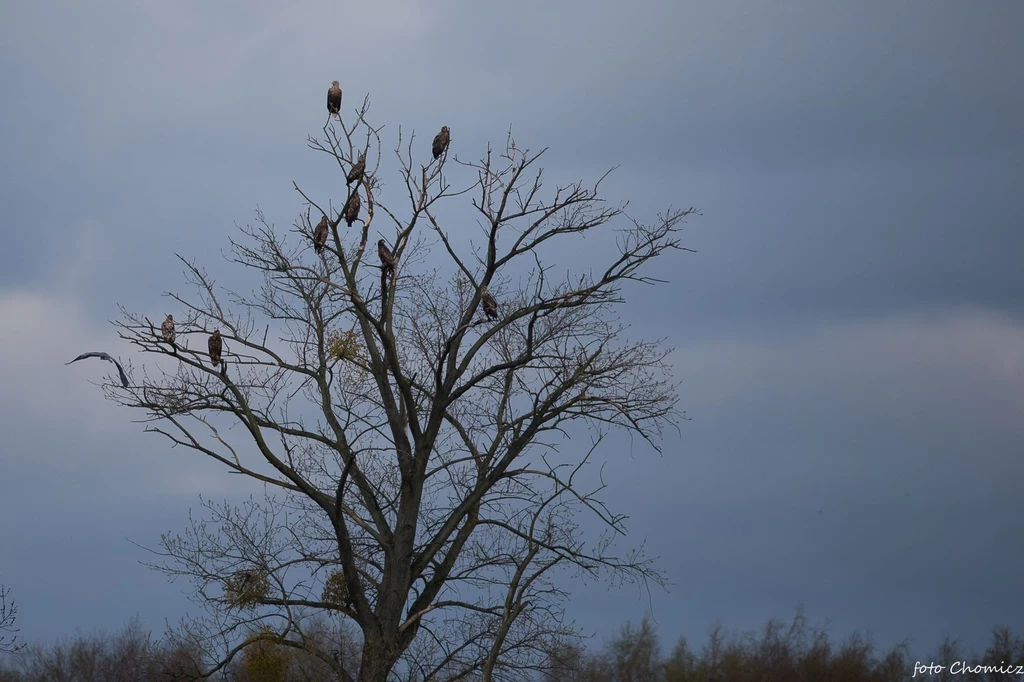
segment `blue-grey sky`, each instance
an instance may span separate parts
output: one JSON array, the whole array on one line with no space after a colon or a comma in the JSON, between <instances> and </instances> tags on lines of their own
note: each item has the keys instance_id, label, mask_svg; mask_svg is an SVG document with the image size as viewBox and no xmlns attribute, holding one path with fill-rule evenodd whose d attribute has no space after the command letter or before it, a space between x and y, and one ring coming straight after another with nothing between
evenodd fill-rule
<instances>
[{"instance_id":1,"label":"blue-grey sky","mask_svg":"<svg viewBox=\"0 0 1024 682\"><path fill-rule=\"evenodd\" d=\"M572 181L621 165L605 188L642 218L673 204L699 206L705 215L688 223L683 242L696 250L656 264L669 285L636 293L627 318L635 333L668 339L688 421L667 437L662 458L640 448L607 450L610 504L631 516L630 528L661 560L674 586L651 597L593 586L578 590L569 611L601 637L652 608L664 638L702 638L713 619L743 631L804 605L808 616L838 634L870 630L885 645L905 636L927 649L948 633L982 645L992 624L1024 625L1019 569L1024 555L1024 221L1024 6L1016 0L593 2L295 2L55 2L0 5L0 191L4 244L0 254L0 432L0 579L19 601L22 636L33 641L121 623L137 612L154 629L188 609L184 587L138 565L161 532L180 530L199 497L238 496L249 489L214 465L143 434L135 415L105 402L94 384L107 366L62 364L82 350L102 349L129 358L110 324L119 302L157 318L167 312L162 292L182 287L175 251L217 270L235 224L249 222L257 205L278 225L289 225L301 208L292 179L325 194L338 181L326 159L306 149L305 136L321 129L329 81L341 80L348 107L369 91L376 122L419 131L423 143L446 123L459 156L474 159L512 126L518 140L535 148L549 145L548 178ZM575 257L601 257L600 242Z\"/></svg>"}]
</instances>

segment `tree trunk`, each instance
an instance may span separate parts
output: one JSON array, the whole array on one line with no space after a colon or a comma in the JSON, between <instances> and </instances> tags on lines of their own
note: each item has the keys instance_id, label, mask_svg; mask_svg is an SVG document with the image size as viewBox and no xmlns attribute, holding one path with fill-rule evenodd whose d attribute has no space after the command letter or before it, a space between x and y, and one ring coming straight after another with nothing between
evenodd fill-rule
<instances>
[{"instance_id":1,"label":"tree trunk","mask_svg":"<svg viewBox=\"0 0 1024 682\"><path fill-rule=\"evenodd\" d=\"M387 682L389 674L396 661L393 655L388 655L388 648L379 640L365 642L363 647L358 682Z\"/></svg>"}]
</instances>

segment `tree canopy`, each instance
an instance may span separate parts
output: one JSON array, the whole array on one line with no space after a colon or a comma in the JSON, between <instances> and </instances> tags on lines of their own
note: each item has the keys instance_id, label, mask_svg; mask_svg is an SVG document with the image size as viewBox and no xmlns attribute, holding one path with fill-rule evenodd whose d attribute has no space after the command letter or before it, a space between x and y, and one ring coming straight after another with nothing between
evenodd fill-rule
<instances>
[{"instance_id":1,"label":"tree canopy","mask_svg":"<svg viewBox=\"0 0 1024 682\"><path fill-rule=\"evenodd\" d=\"M664 342L630 338L618 315L628 284L658 284L647 271L651 260L682 247L677 232L694 209L670 209L644 222L601 196L602 175L592 182L549 183L539 163L544 153L519 146L509 132L502 148L464 162L457 138L444 129L444 149L399 130L393 156L386 153L382 129L368 122L369 100L332 118L308 145L337 165L336 196L316 196L295 184L304 209L289 231L276 228L262 212L231 241L230 263L259 278L250 294L221 288L204 268L182 256L191 292L171 292L176 341L170 344L148 315L122 309L119 334L153 360L129 388L108 387L112 399L146 413L147 429L265 486L265 494L239 505L208 503L183 534L163 537L158 568L191 579L205 614L182 625L180 641L202 651L207 675L263 641L312 653L344 680L518 679L547 664L548 645L576 632L562 616L563 591L552 578L561 570L643 584L662 582L661 573L639 548L620 550L612 538L625 533L623 519L601 503L601 483L585 482L581 472L611 431L627 432L656 448L664 430L680 416ZM323 614L355 628L360 641L356 666L309 631ZM582 252L580 239L613 234L614 251ZM607 532L581 534L580 513L596 517ZM561 256L572 250L587 255L585 268L570 269ZM476 219L453 218L448 203L466 202ZM399 189L386 191L384 168L393 166ZM325 217L330 234L316 233Z\"/></svg>"}]
</instances>

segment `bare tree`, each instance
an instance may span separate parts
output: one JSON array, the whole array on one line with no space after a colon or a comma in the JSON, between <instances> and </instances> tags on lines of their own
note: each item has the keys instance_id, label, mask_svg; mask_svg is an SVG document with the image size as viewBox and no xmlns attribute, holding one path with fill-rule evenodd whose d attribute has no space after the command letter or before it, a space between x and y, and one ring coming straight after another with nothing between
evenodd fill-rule
<instances>
[{"instance_id":1,"label":"bare tree","mask_svg":"<svg viewBox=\"0 0 1024 682\"><path fill-rule=\"evenodd\" d=\"M0 649L0 653L14 653L25 646L17 643L17 634L19 630L15 625L18 610L16 603L12 600L8 601L9 589L0 584L0 634Z\"/></svg>"},{"instance_id":2,"label":"bare tree","mask_svg":"<svg viewBox=\"0 0 1024 682\"><path fill-rule=\"evenodd\" d=\"M178 342L168 345L147 315L121 310L120 335L156 360L129 389L109 385L110 398L147 413L148 429L264 485L267 493L238 506L205 504L205 514L179 536L164 536L157 568L193 580L205 614L183 624L180 645L205 648L208 675L223 669L244 649L262 641L311 652L343 680L518 680L544 664L549 643L576 631L562 616L563 594L552 579L559 570L646 586L663 578L640 548L620 552L612 539L625 534L624 519L601 504L602 482L585 467L611 431L624 431L656 447L663 430L679 416L663 343L628 339L615 313L628 283L655 284L644 269L653 258L680 247L676 233L694 209L670 210L648 225L600 198L599 183L546 186L537 153L518 147L510 133L500 153L489 149L479 161L461 162L451 149L422 166L413 158L428 145L398 131L395 159L401 184L390 196L384 191L381 129L367 123L368 98L349 122L330 120L309 146L337 163L341 190L352 165L365 153L365 172L337 201L321 201L295 185L305 209L289 232L278 231L258 210L256 224L242 227L228 260L259 276L257 290L245 295L218 287L207 271L182 257L194 295L172 293ZM327 647L308 632L311 620L325 613L358 628L358 666L345 659L346 646ZM608 260L562 276L557 256L592 234L612 236ZM206 338L217 328L223 340L223 361L216 368L209 363ZM607 531L587 538L575 520L582 511L595 516ZM320 253L311 249L314 227L326 214L331 234ZM473 215L455 219L444 208L459 197L467 198ZM370 226L387 235L375 250ZM461 189L453 189L448 173L463 179Z\"/></svg>"}]
</instances>

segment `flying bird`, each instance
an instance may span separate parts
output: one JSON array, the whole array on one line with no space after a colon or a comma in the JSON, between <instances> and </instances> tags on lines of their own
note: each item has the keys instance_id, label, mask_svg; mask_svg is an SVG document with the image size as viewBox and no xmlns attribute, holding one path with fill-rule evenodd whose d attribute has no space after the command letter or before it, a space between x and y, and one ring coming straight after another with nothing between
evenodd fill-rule
<instances>
[{"instance_id":1,"label":"flying bird","mask_svg":"<svg viewBox=\"0 0 1024 682\"><path fill-rule=\"evenodd\" d=\"M356 164L353 165L347 176L347 186L354 182L359 183L364 175L365 169L365 152L360 154L359 158Z\"/></svg>"},{"instance_id":2,"label":"flying bird","mask_svg":"<svg viewBox=\"0 0 1024 682\"><path fill-rule=\"evenodd\" d=\"M358 191L354 191L347 201L344 208L343 213L344 218L348 226L351 227L358 217L361 204L361 200Z\"/></svg>"},{"instance_id":3,"label":"flying bird","mask_svg":"<svg viewBox=\"0 0 1024 682\"><path fill-rule=\"evenodd\" d=\"M161 334L164 341L173 347L175 344L176 334L173 317L171 314L167 314L165 321L161 325Z\"/></svg>"},{"instance_id":4,"label":"flying bird","mask_svg":"<svg viewBox=\"0 0 1024 682\"><path fill-rule=\"evenodd\" d=\"M208 348L211 359L212 366L216 367L221 361L221 357L223 346L223 342L218 328L209 338L208 343Z\"/></svg>"},{"instance_id":5,"label":"flying bird","mask_svg":"<svg viewBox=\"0 0 1024 682\"><path fill-rule=\"evenodd\" d=\"M392 277L394 277L396 266L394 257L392 253L388 248L384 239L380 239L378 242L378 252L381 263L382 269L390 270Z\"/></svg>"},{"instance_id":6,"label":"flying bird","mask_svg":"<svg viewBox=\"0 0 1024 682\"><path fill-rule=\"evenodd\" d=\"M342 99L342 91L337 80L334 80L328 92L327 99L327 104L330 115L340 118L339 110L340 110Z\"/></svg>"},{"instance_id":7,"label":"flying bird","mask_svg":"<svg viewBox=\"0 0 1024 682\"><path fill-rule=\"evenodd\" d=\"M323 215L314 232L313 237L314 248L317 254L323 250L328 238L329 226L329 221L326 215Z\"/></svg>"},{"instance_id":8,"label":"flying bird","mask_svg":"<svg viewBox=\"0 0 1024 682\"><path fill-rule=\"evenodd\" d=\"M88 352L80 355L73 360L64 364L69 365L80 360L93 357L102 359L113 363L117 368L119 373L122 386L126 388L129 386L129 381L122 367L113 357L106 353L102 352Z\"/></svg>"},{"instance_id":9,"label":"flying bird","mask_svg":"<svg viewBox=\"0 0 1024 682\"><path fill-rule=\"evenodd\" d=\"M481 298L483 305L484 311L488 318L492 320L498 319L498 305L496 300L490 293L486 286L482 286L481 291Z\"/></svg>"},{"instance_id":10,"label":"flying bird","mask_svg":"<svg viewBox=\"0 0 1024 682\"><path fill-rule=\"evenodd\" d=\"M446 150L450 141L450 132L448 126L443 126L440 132L435 137L432 144L432 149L433 157L436 161Z\"/></svg>"}]
</instances>

